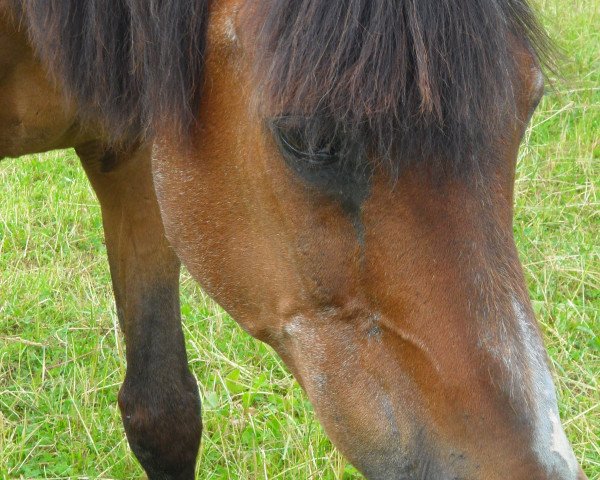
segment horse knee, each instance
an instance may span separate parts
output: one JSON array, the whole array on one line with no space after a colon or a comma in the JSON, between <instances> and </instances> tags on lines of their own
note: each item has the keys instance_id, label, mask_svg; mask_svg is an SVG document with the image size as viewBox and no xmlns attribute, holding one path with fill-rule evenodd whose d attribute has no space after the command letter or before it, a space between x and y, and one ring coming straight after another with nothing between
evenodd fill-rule
<instances>
[{"instance_id":1,"label":"horse knee","mask_svg":"<svg viewBox=\"0 0 600 480\"><path fill-rule=\"evenodd\" d=\"M193 376L189 374L183 381L171 382L154 385L150 382L126 379L119 393L119 406L128 441L133 451L147 473L150 480L189 480L194 478L195 463L199 447L202 427L201 422L201 408L197 385Z\"/></svg>"}]
</instances>

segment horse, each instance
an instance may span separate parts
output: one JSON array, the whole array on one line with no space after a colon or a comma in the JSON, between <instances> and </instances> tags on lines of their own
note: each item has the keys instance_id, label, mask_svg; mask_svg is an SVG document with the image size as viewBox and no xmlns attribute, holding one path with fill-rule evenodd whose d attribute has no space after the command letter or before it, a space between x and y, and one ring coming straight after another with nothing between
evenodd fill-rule
<instances>
[{"instance_id":1,"label":"horse","mask_svg":"<svg viewBox=\"0 0 600 480\"><path fill-rule=\"evenodd\" d=\"M96 0L7 0L2 7L16 29L10 38L29 42L36 56L60 86L47 109L66 112L37 131L20 116L17 131L38 150L75 144L101 202L115 295L126 341L127 371L118 398L128 442L150 479L193 479L201 432L200 400L196 383L188 369L178 311L177 275L180 259L203 288L253 336L269 344L280 355L307 394L333 443L367 479L585 479L559 421L557 401L543 343L530 303L512 232L514 174L517 154L527 123L542 95L549 44L525 0L442 2L415 0L259 0L116 0L109 6Z\"/></svg>"}]
</instances>

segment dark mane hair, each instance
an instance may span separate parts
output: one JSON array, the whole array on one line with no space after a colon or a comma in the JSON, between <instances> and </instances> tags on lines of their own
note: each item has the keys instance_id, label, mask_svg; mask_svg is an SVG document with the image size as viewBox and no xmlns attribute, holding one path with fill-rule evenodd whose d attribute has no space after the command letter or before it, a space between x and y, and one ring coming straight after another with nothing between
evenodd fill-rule
<instances>
[{"instance_id":1,"label":"dark mane hair","mask_svg":"<svg viewBox=\"0 0 600 480\"><path fill-rule=\"evenodd\" d=\"M400 157L403 163L420 157L470 158L487 146L516 108L512 90L517 66L511 46L522 41L539 60L547 50L548 41L525 0L246 0L250 20L243 25L255 32L256 46L251 57L255 64L260 103L268 114L322 117L349 135L360 135L381 157ZM102 114L112 135L137 135L157 127L169 127L185 135L195 123L202 87L202 71L210 0L12 0L24 19L39 54L77 100L87 116Z\"/></svg>"},{"instance_id":2,"label":"dark mane hair","mask_svg":"<svg viewBox=\"0 0 600 480\"><path fill-rule=\"evenodd\" d=\"M522 42L542 65L550 43L525 0L303 0L294 1L260 0L254 2L258 45L256 56L257 84L261 85L261 101L270 112L324 116L350 135L363 137L381 158L393 155L395 163L406 163L418 158L451 159L456 164L477 154L490 145L516 107L512 89L516 77L515 42Z\"/></svg>"},{"instance_id":3,"label":"dark mane hair","mask_svg":"<svg viewBox=\"0 0 600 480\"><path fill-rule=\"evenodd\" d=\"M147 136L155 127L166 127L184 135L189 132L199 108L205 47L205 37L208 18L208 0L11 0L16 16L27 28L34 48L53 74L66 88L68 94L76 99L83 119L94 121L101 119L109 135L116 140L129 140Z\"/></svg>"}]
</instances>

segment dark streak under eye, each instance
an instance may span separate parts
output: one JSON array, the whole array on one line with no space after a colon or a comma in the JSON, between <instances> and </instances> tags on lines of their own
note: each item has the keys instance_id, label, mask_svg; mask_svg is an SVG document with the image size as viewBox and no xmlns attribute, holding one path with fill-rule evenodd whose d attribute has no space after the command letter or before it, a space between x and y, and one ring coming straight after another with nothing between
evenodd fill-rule
<instances>
[{"instance_id":1,"label":"dark streak under eye","mask_svg":"<svg viewBox=\"0 0 600 480\"><path fill-rule=\"evenodd\" d=\"M324 120L318 118L284 117L273 118L269 123L270 130L289 168L308 186L317 190L338 203L349 218L355 230L360 245L364 245L364 227L362 221L362 205L370 193L372 169L359 135L352 135Z\"/></svg>"}]
</instances>

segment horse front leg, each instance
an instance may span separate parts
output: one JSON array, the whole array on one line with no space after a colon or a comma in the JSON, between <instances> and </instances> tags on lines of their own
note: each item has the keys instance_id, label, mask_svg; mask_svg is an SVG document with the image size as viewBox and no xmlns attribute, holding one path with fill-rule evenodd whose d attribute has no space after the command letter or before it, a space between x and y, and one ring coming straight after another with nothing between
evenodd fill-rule
<instances>
[{"instance_id":1,"label":"horse front leg","mask_svg":"<svg viewBox=\"0 0 600 480\"><path fill-rule=\"evenodd\" d=\"M188 368L180 315L179 298L179 276L180 264L166 240L151 177L149 148L133 148L128 151L114 151L97 142L90 142L76 149L88 177L100 201L108 255L119 320L125 335L127 367L125 379L119 393L119 405L129 444L151 480L158 479L192 479L201 435L201 421L200 402L196 381Z\"/></svg>"}]
</instances>

